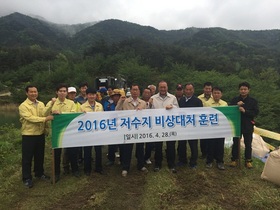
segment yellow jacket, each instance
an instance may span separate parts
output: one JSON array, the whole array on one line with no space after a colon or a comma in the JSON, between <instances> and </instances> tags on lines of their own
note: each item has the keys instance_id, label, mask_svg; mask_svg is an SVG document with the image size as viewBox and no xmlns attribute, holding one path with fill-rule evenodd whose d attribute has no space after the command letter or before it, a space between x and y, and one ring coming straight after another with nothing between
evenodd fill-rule
<instances>
[{"instance_id":1,"label":"yellow jacket","mask_svg":"<svg viewBox=\"0 0 280 210\"><path fill-rule=\"evenodd\" d=\"M44 133L45 127L45 120L46 118L44 114L45 112L45 104L37 100L36 99L36 103L34 103L27 98L24 102L20 104L19 108L20 122L22 123L21 132L22 135L41 135Z\"/></svg>"},{"instance_id":2,"label":"yellow jacket","mask_svg":"<svg viewBox=\"0 0 280 210\"><path fill-rule=\"evenodd\" d=\"M92 108L88 101L85 102L85 103L81 105L80 110L82 112L97 112L104 111L103 108L102 104L98 102L95 101L95 104L94 109Z\"/></svg>"},{"instance_id":3,"label":"yellow jacket","mask_svg":"<svg viewBox=\"0 0 280 210\"><path fill-rule=\"evenodd\" d=\"M74 102L75 104L75 108L76 112L80 112L80 108L81 104L78 102Z\"/></svg>"},{"instance_id":4,"label":"yellow jacket","mask_svg":"<svg viewBox=\"0 0 280 210\"><path fill-rule=\"evenodd\" d=\"M215 102L213 98L210 98L209 100L205 102L204 106L207 107L211 107L224 106L228 106L227 102L221 99L217 102Z\"/></svg>"},{"instance_id":5,"label":"yellow jacket","mask_svg":"<svg viewBox=\"0 0 280 210\"><path fill-rule=\"evenodd\" d=\"M51 113L51 112L57 110L61 113L76 112L76 106L74 102L72 100L66 99L62 102L57 98L57 99L53 105L51 101L48 102L46 106L46 115L52 114Z\"/></svg>"},{"instance_id":6,"label":"yellow jacket","mask_svg":"<svg viewBox=\"0 0 280 210\"><path fill-rule=\"evenodd\" d=\"M204 104L210 100L211 102L211 98L213 101L213 98L212 93L210 97L210 98L207 99L204 94L204 93L198 96L198 98L202 101L203 105L203 106L207 106Z\"/></svg>"}]
</instances>

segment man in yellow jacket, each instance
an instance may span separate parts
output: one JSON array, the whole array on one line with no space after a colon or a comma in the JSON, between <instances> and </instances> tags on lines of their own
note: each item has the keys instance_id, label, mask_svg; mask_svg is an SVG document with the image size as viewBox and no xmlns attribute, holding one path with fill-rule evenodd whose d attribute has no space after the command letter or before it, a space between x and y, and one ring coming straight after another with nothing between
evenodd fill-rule
<instances>
[{"instance_id":1,"label":"man in yellow jacket","mask_svg":"<svg viewBox=\"0 0 280 210\"><path fill-rule=\"evenodd\" d=\"M102 104L96 101L97 93L97 91L89 87L86 91L87 101L83 104L81 105L80 110L82 112L97 112L104 111L103 108ZM88 146L84 147L84 171L86 176L90 176L91 175L92 167L92 146ZM94 146L95 151L96 155L95 164L95 172L102 174L103 174L102 165L102 146Z\"/></svg>"},{"instance_id":2,"label":"man in yellow jacket","mask_svg":"<svg viewBox=\"0 0 280 210\"><path fill-rule=\"evenodd\" d=\"M76 112L76 106L74 102L73 101L66 98L68 89L68 86L65 84L59 84L56 88L56 90L57 98L52 98L52 100L47 103L46 108L46 114L50 114L48 113L55 114L68 113L72 112ZM55 168L55 182L58 182L60 179L60 171L61 155L62 149L60 148L54 150Z\"/></svg>"},{"instance_id":3,"label":"man in yellow jacket","mask_svg":"<svg viewBox=\"0 0 280 210\"><path fill-rule=\"evenodd\" d=\"M46 180L50 179L50 177L44 174L44 162L45 140L45 123L50 120L53 120L53 116L49 115L50 116L45 117L45 104L37 100L38 94L37 87L30 85L25 88L27 98L24 102L20 104L19 109L20 121L22 124L21 130L22 138L22 179L26 187L31 188L33 187L32 176L31 174L32 160L34 156L34 167L35 177Z\"/></svg>"},{"instance_id":4,"label":"man in yellow jacket","mask_svg":"<svg viewBox=\"0 0 280 210\"><path fill-rule=\"evenodd\" d=\"M221 170L225 170L224 163L224 144L225 138L215 138L213 139L207 139L208 143L207 145L208 147L207 155L206 160L206 167L208 168L212 168L212 165L215 158L217 163L217 168ZM221 99L222 97L222 89L219 87L213 87L212 92L212 97L207 101L204 104L205 107L211 107L228 106L227 102Z\"/></svg>"}]
</instances>

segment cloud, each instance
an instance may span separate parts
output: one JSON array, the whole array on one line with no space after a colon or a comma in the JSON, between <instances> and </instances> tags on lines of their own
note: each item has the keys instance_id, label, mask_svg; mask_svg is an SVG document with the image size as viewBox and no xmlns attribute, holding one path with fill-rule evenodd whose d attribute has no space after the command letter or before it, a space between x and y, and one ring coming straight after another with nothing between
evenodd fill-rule
<instances>
[{"instance_id":1,"label":"cloud","mask_svg":"<svg viewBox=\"0 0 280 210\"><path fill-rule=\"evenodd\" d=\"M273 29L280 28L280 13L277 11L280 5L280 1L274 0L248 0L244 1L236 0L198 0L194 1L178 0L169 1L165 0L78 0L30 0L26 1L20 0L0 0L1 5L0 12L1 16L7 15L13 12L19 12L28 15L36 15L41 16L50 21L57 23L63 23L72 24L103 20L108 19L118 19L140 24L153 26L158 29L183 29L189 27L221 27L229 29Z\"/></svg>"}]
</instances>

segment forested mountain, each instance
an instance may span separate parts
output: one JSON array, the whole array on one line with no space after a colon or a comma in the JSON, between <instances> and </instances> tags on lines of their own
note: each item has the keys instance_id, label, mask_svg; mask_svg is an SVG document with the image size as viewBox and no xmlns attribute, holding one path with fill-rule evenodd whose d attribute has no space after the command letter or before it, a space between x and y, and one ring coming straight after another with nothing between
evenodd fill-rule
<instances>
[{"instance_id":1,"label":"forested mountain","mask_svg":"<svg viewBox=\"0 0 280 210\"><path fill-rule=\"evenodd\" d=\"M0 18L0 41L1 47L24 47L34 45L38 45L44 48L55 49L62 49L67 43L68 38L64 34L58 30L54 30L54 28L50 27L47 23L40 20L23 15L19 13L13 13L13 14Z\"/></svg>"},{"instance_id":2,"label":"forested mountain","mask_svg":"<svg viewBox=\"0 0 280 210\"><path fill-rule=\"evenodd\" d=\"M158 30L149 26L143 26L136 24L118 20L107 20L96 23L92 23L73 25L60 25L37 19L17 13L0 18L0 43L2 48L29 47L33 45L37 45L44 49L49 49L55 51L62 51L69 50L73 53L89 56L89 52L101 53L110 47L111 53L122 50L130 43L130 48L134 48L135 52L142 56L147 54L143 48L143 41L147 50L152 50L154 54L159 53L168 54L171 59L177 62L187 64L201 71L215 69L219 71L231 73L237 71L241 68L248 68L258 72L263 68L273 67L279 72L280 38L280 30L255 31L243 30L237 31L220 28L188 28L180 30ZM167 49L162 52L163 48Z\"/></svg>"}]
</instances>

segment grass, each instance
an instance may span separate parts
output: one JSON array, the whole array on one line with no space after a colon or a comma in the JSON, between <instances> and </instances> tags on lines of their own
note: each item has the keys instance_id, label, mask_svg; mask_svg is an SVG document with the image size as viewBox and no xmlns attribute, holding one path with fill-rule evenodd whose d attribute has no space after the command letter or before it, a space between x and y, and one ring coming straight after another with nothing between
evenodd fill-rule
<instances>
[{"instance_id":1,"label":"grass","mask_svg":"<svg viewBox=\"0 0 280 210\"><path fill-rule=\"evenodd\" d=\"M264 166L261 161L254 159L254 169L248 170L243 167L240 169L227 167L225 171L220 171L215 167L206 170L204 160L199 159L198 169L194 170L184 167L180 167L177 174L173 174L167 169L166 160L163 161L164 165L160 172L156 173L152 171L152 166L148 166L149 174L144 174L136 170L136 160L132 159L132 167L127 177L121 177L121 167L117 164L110 167L103 167L108 175L100 175L95 173L88 177L82 175L79 179L69 175L62 175L61 179L57 184L53 185L48 182L34 179L34 187L30 189L25 188L21 181L21 155L20 134L18 129L7 127L1 127L0 132L0 149L1 153L0 166L0 209L89 209L134 209L142 209L146 210L155 209L181 210L189 209L193 210L242 209L279 209L280 203L280 187L272 183L259 179ZM49 139L47 143L45 157L45 170L47 174L51 174L51 148ZM225 157L225 161L229 162L230 150L226 148ZM104 145L104 162L106 161L106 153L107 147Z\"/></svg>"},{"instance_id":2,"label":"grass","mask_svg":"<svg viewBox=\"0 0 280 210\"><path fill-rule=\"evenodd\" d=\"M0 102L0 110L3 111L11 111L18 110L18 106L20 105L10 103L8 104L1 104Z\"/></svg>"}]
</instances>

